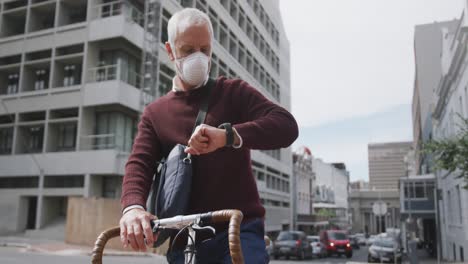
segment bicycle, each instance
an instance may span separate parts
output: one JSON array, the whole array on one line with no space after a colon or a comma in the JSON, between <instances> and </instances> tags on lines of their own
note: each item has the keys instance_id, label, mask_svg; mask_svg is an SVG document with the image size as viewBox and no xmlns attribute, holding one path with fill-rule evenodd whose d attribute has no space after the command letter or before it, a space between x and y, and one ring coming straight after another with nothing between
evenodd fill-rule
<instances>
[{"instance_id":1,"label":"bicycle","mask_svg":"<svg viewBox=\"0 0 468 264\"><path fill-rule=\"evenodd\" d=\"M244 264L244 261L241 247L240 236L240 227L243 217L242 211L236 210L222 210L205 213L180 216L176 216L169 218L153 220L151 222L153 229L153 234L164 229L175 229L179 231L174 239L185 230L188 230L187 246L184 251L185 257L185 264L191 264L195 263L196 255L195 245L196 231L205 229L206 230L210 230L214 235L216 230L208 224L213 224L225 222L229 222L228 234L229 248L232 261L233 264ZM91 263L94 264L102 264L102 258L104 249L106 244L109 239L120 236L120 227L117 226L106 230L99 235L96 241L92 252Z\"/></svg>"}]
</instances>

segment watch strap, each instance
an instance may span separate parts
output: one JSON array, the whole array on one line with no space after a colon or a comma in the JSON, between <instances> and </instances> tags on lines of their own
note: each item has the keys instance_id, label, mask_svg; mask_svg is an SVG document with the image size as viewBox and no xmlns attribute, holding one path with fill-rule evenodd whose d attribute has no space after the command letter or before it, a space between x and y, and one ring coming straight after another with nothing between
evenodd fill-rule
<instances>
[{"instance_id":1,"label":"watch strap","mask_svg":"<svg viewBox=\"0 0 468 264\"><path fill-rule=\"evenodd\" d=\"M229 147L233 146L234 142L234 134L232 126L230 123L223 123L217 128L221 128L225 129L226 133L226 144L225 146Z\"/></svg>"}]
</instances>

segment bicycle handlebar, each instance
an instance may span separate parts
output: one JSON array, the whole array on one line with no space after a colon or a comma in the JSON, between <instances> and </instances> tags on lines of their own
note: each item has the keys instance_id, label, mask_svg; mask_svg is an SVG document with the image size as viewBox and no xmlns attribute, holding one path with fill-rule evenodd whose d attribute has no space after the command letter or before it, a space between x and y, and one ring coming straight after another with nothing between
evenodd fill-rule
<instances>
[{"instance_id":1,"label":"bicycle handlebar","mask_svg":"<svg viewBox=\"0 0 468 264\"><path fill-rule=\"evenodd\" d=\"M208 213L185 216L177 216L165 219L154 220L155 224L165 225L174 224L184 224L194 223L198 218L206 224L211 223L229 222L228 235L229 248L232 261L233 264L244 264L244 262L240 239L240 227L243 217L242 211L237 210L221 210ZM92 252L91 259L91 264L102 264L102 259L104 248L108 240L112 238L120 236L120 227L118 226L106 230L99 235L96 241Z\"/></svg>"}]
</instances>

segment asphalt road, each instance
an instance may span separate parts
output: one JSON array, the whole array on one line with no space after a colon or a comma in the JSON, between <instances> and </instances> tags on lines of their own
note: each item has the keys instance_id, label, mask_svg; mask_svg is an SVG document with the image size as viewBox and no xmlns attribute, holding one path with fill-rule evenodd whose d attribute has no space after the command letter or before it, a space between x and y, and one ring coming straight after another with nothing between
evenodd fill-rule
<instances>
[{"instance_id":1,"label":"asphalt road","mask_svg":"<svg viewBox=\"0 0 468 264\"><path fill-rule=\"evenodd\" d=\"M77 264L90 263L90 256L74 255L56 255L33 252L25 251L24 249L4 247L0 247L0 263L5 264L18 264L23 263L31 264L29 263L38 264ZM359 250L354 250L353 258L349 259L342 257L335 257L320 259L316 259L299 261L294 259L288 260L281 259L279 260L273 260L269 263L275 264L302 263L366 263L367 255L367 248L362 248ZM128 264L128 263L141 264L162 264L166 262L164 257L156 256L135 256L131 257L125 256L104 256L103 263Z\"/></svg>"},{"instance_id":2,"label":"asphalt road","mask_svg":"<svg viewBox=\"0 0 468 264\"><path fill-rule=\"evenodd\" d=\"M367 247L362 247L358 250L359 249L354 249L353 252L353 257L349 259L345 257L337 257L337 256L325 258L317 259L313 258L315 259L302 260L302 261L291 258L290 260L286 260L282 258L278 260L271 260L270 263L273 264L282 264L305 263L321 263L325 264L330 263L345 263L349 264L356 263L367 263Z\"/></svg>"}]
</instances>

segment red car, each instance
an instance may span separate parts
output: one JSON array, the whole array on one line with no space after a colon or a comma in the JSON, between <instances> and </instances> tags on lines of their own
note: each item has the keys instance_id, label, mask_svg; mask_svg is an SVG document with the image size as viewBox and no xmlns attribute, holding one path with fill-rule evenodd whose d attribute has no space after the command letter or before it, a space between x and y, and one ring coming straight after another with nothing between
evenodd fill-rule
<instances>
[{"instance_id":1,"label":"red car","mask_svg":"<svg viewBox=\"0 0 468 264\"><path fill-rule=\"evenodd\" d=\"M353 254L353 250L351 246L349 238L346 232L341 230L328 230L320 232L320 239L322 243L326 246L328 257L335 254L340 255L344 255L348 258L351 258Z\"/></svg>"}]
</instances>

